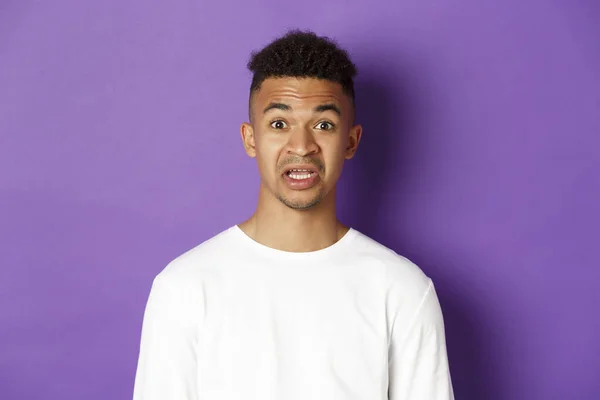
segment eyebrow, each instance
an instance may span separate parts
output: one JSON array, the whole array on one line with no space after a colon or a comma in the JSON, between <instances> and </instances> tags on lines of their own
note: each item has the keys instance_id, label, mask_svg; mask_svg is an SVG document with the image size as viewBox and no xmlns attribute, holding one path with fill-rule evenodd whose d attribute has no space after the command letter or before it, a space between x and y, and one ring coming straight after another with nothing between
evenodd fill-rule
<instances>
[{"instance_id":1,"label":"eyebrow","mask_svg":"<svg viewBox=\"0 0 600 400\"><path fill-rule=\"evenodd\" d=\"M284 111L291 111L292 108L290 106L283 103L271 103L263 110L263 114L264 114L273 109L276 109Z\"/></svg>"},{"instance_id":2,"label":"eyebrow","mask_svg":"<svg viewBox=\"0 0 600 400\"><path fill-rule=\"evenodd\" d=\"M314 108L315 112L321 113L327 111L331 111L335 112L339 116L341 116L341 112L340 108L336 105L332 103L325 104L319 105ZM263 111L263 115L264 114L271 110L275 109L285 111L291 111L292 107L286 104L282 103L277 103L273 102L268 105Z\"/></svg>"},{"instance_id":3,"label":"eyebrow","mask_svg":"<svg viewBox=\"0 0 600 400\"><path fill-rule=\"evenodd\" d=\"M341 117L341 112L340 108L336 105L332 103L327 103L329 104L318 105L320 106L315 107L314 111L317 112L333 111L334 112L339 116Z\"/></svg>"}]
</instances>

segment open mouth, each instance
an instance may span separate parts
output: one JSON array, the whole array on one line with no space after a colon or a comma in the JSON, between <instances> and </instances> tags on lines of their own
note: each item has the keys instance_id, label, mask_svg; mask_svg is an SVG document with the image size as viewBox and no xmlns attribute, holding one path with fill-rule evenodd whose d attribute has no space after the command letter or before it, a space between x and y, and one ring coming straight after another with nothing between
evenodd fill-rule
<instances>
[{"instance_id":1,"label":"open mouth","mask_svg":"<svg viewBox=\"0 0 600 400\"><path fill-rule=\"evenodd\" d=\"M305 169L293 169L289 171L285 174L290 178L296 180L302 180L309 179L317 175L317 173L313 171Z\"/></svg>"}]
</instances>

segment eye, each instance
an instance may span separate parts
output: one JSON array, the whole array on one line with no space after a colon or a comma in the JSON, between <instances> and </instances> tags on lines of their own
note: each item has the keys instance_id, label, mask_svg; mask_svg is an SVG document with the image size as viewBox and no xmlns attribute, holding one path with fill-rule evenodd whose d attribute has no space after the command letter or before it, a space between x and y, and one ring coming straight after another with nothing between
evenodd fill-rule
<instances>
[{"instance_id":1,"label":"eye","mask_svg":"<svg viewBox=\"0 0 600 400\"><path fill-rule=\"evenodd\" d=\"M287 125L286 124L283 120L276 120L272 122L271 121L270 125L272 128L280 130L280 129L284 129Z\"/></svg>"},{"instance_id":2,"label":"eye","mask_svg":"<svg viewBox=\"0 0 600 400\"><path fill-rule=\"evenodd\" d=\"M327 121L320 121L316 126L317 129L322 130L332 130L334 127L335 126L331 123Z\"/></svg>"}]
</instances>

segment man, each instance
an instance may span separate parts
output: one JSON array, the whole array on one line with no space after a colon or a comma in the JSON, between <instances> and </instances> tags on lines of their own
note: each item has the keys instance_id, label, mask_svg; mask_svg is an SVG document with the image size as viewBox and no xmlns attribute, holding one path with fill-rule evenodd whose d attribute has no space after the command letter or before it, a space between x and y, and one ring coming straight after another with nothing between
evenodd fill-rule
<instances>
[{"instance_id":1,"label":"man","mask_svg":"<svg viewBox=\"0 0 600 400\"><path fill-rule=\"evenodd\" d=\"M257 161L261 181L258 205L251 218L222 232L173 260L154 280L145 312L133 400L451 400L453 393L446 352L443 317L433 283L415 264L356 230L341 223L336 217L336 185L345 160L354 156L362 134L362 127L354 123L354 98L353 79L357 71L346 53L330 40L308 32L292 31L253 55L247 67L254 73L250 91L249 122L241 124L241 137L246 153Z\"/></svg>"}]
</instances>

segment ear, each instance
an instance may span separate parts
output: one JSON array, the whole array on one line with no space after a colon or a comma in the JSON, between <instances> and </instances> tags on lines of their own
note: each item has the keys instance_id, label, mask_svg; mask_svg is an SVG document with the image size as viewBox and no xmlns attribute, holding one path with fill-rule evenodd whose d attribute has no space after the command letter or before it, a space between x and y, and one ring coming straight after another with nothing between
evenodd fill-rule
<instances>
[{"instance_id":1,"label":"ear","mask_svg":"<svg viewBox=\"0 0 600 400\"><path fill-rule=\"evenodd\" d=\"M254 129L250 123L244 122L240 128L241 137L243 142L244 148L248 156L253 158L256 157L256 146L255 142Z\"/></svg>"},{"instance_id":2,"label":"ear","mask_svg":"<svg viewBox=\"0 0 600 400\"><path fill-rule=\"evenodd\" d=\"M346 149L345 150L345 159L349 159L353 158L355 154L362 135L362 125L354 125L350 130Z\"/></svg>"}]
</instances>

